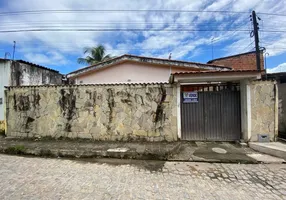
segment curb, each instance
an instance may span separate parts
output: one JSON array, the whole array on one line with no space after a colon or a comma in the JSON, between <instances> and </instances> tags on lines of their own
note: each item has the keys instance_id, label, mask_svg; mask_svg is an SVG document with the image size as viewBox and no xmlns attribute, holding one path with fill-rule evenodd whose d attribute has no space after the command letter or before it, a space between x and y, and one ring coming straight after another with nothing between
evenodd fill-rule
<instances>
[{"instance_id":1,"label":"curb","mask_svg":"<svg viewBox=\"0 0 286 200\"><path fill-rule=\"evenodd\" d=\"M194 158L187 160L176 159L172 159L172 155L178 153L173 151L178 151L178 147L173 148L172 151L161 153L152 152L144 151L144 153L139 153L133 150L131 150L124 152L113 152L102 150L92 150L88 151L84 150L58 149L50 149L42 148L36 147L38 148L32 148L26 147L19 145L12 145L8 147L0 147L0 153L11 155L17 155L30 156L52 158L72 158L76 159L87 158L104 158L123 159L146 160L153 160L173 162L191 162L214 163L218 163L241 164L258 164L263 163L257 161L235 160L231 160L223 159L219 160L207 159L204 160L200 159L194 159Z\"/></svg>"},{"instance_id":2,"label":"curb","mask_svg":"<svg viewBox=\"0 0 286 200\"><path fill-rule=\"evenodd\" d=\"M56 149L34 148L30 148L24 147L20 145L11 145L11 146L4 148L6 147L0 147L0 153L11 155L24 155L40 157L44 157L57 158L61 157L66 158L110 158L127 159L150 160L162 160L166 161L168 158L171 152L167 152L163 154L161 153L157 153L149 152L139 153L133 150L130 150L126 152L113 152L102 150L92 150L88 151L82 150L60 149Z\"/></svg>"}]
</instances>

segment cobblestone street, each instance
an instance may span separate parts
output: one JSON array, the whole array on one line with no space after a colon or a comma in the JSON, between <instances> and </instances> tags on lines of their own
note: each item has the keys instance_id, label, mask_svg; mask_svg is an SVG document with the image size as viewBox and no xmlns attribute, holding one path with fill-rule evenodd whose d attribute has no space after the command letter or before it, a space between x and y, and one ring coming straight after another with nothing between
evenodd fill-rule
<instances>
[{"instance_id":1,"label":"cobblestone street","mask_svg":"<svg viewBox=\"0 0 286 200\"><path fill-rule=\"evenodd\" d=\"M3 199L209 199L245 199L286 199L286 165L279 164L257 165L231 164L189 163L155 161L101 160L71 160L36 158L4 155L0 155L0 160L1 164L0 169L0 198Z\"/></svg>"}]
</instances>

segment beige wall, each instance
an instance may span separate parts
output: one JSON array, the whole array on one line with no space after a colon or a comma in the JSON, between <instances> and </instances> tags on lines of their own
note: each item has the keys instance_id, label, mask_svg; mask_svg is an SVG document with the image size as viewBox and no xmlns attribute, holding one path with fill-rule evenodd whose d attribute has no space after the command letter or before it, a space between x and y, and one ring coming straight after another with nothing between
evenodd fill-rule
<instances>
[{"instance_id":1,"label":"beige wall","mask_svg":"<svg viewBox=\"0 0 286 200\"><path fill-rule=\"evenodd\" d=\"M251 107L251 136L250 141L257 141L258 134L268 134L271 141L274 141L278 133L278 98L277 93L275 88L277 83L273 81L254 81L249 84L250 89Z\"/></svg>"},{"instance_id":2,"label":"beige wall","mask_svg":"<svg viewBox=\"0 0 286 200\"><path fill-rule=\"evenodd\" d=\"M152 84L138 85L120 85L112 86L108 85L92 86L58 86L20 87L8 89L6 95L8 104L6 116L7 118L7 136L18 137L39 137L50 136L56 138L60 137L83 138L112 141L119 140L125 141L129 140L168 141L177 141L177 130L176 89L169 85Z\"/></svg>"},{"instance_id":3,"label":"beige wall","mask_svg":"<svg viewBox=\"0 0 286 200\"><path fill-rule=\"evenodd\" d=\"M133 62L126 62L112 66L89 73L90 74L80 76L75 79L77 84L84 83L82 84L101 83L139 83L162 82L169 82L170 72L193 71L198 69L190 69L167 66L141 64Z\"/></svg>"},{"instance_id":4,"label":"beige wall","mask_svg":"<svg viewBox=\"0 0 286 200\"><path fill-rule=\"evenodd\" d=\"M176 87L168 84L136 84L134 85L114 85L50 86L24 87L17 87L11 88L6 92L7 102L6 119L7 117L7 135L14 137L40 137L47 136L56 137L87 138L97 140L105 140L109 141L120 140L124 141L131 140L163 141L176 141L178 138L178 122L181 121L177 119L180 102L177 106L177 94ZM274 141L277 134L278 112L277 92L275 92L275 82L267 81L252 81L254 82L243 81L241 93L242 119L242 138L246 141L257 141L257 134L268 134L271 140Z\"/></svg>"}]
</instances>

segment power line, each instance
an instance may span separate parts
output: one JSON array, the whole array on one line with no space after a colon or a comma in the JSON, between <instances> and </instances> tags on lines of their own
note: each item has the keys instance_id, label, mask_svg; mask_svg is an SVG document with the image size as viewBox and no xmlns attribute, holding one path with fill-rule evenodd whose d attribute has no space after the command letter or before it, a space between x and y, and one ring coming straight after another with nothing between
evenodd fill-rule
<instances>
[{"instance_id":1,"label":"power line","mask_svg":"<svg viewBox=\"0 0 286 200\"><path fill-rule=\"evenodd\" d=\"M252 41L250 44L245 47L242 51L244 51L250 47L255 41ZM253 48L252 47L252 49L253 49Z\"/></svg>"},{"instance_id":2,"label":"power line","mask_svg":"<svg viewBox=\"0 0 286 200\"><path fill-rule=\"evenodd\" d=\"M113 20L109 22L110 21L105 21L99 20L101 21L95 20L85 20L81 21L77 20L56 20L36 21L33 20L29 21L16 21L18 22L12 21L2 21L1 23L11 24L15 24L32 23L97 23L101 24L108 23L113 23L117 24L122 23L131 23L138 24L136 23L143 24L149 23L156 24L162 24L167 23L182 24L180 23L187 24L213 24L213 22L207 22L201 23L203 22L197 22L186 20L180 20L168 22L155 22L149 21L151 22L143 21L113 21ZM235 21L230 22L230 23L234 23Z\"/></svg>"},{"instance_id":3,"label":"power line","mask_svg":"<svg viewBox=\"0 0 286 200\"><path fill-rule=\"evenodd\" d=\"M118 29L114 28L104 29L95 29L91 28L85 29L68 29L56 28L52 29L48 28L45 28L41 29L32 29L12 30L0 30L0 33L4 33L23 32L48 32L46 31L53 32L58 31L81 32L112 32L116 31L117 32L132 31L136 32L140 31L161 32L174 32L178 31L178 32L182 31L191 32L210 32L215 31L226 32L233 31L235 30L228 29L230 30L223 30L217 29L213 30L201 29L151 29L153 28L145 29ZM236 30L236 31L243 32L247 32L250 30Z\"/></svg>"},{"instance_id":4,"label":"power line","mask_svg":"<svg viewBox=\"0 0 286 200\"><path fill-rule=\"evenodd\" d=\"M220 10L220 11L200 10L184 10L164 9L150 9L152 10L144 9L104 9L77 9L63 10L59 10L53 9L55 10L30 10L18 11L4 12L0 12L0 15L14 15L31 14L35 14L54 13L65 13L80 12L78 13L85 12L116 12L114 13L121 12L125 13L128 12L157 12L176 13L203 13L224 13L243 14L248 13L250 12L228 11Z\"/></svg>"},{"instance_id":5,"label":"power line","mask_svg":"<svg viewBox=\"0 0 286 200\"><path fill-rule=\"evenodd\" d=\"M6 31L6 30L10 31L12 28L12 30L41 29L45 29L62 28L60 29L69 28L69 29L76 28L74 29L78 30L81 28L86 28L103 30L101 29L108 29L113 26L113 24L106 24L93 25L87 24L86 25L82 24L78 25L74 24L65 25L61 24L56 24L51 25L47 24L32 25L30 24L12 25L6 26L8 25L2 24L0 26L2 31ZM139 27L144 28L144 32L147 26L151 26L150 29L154 28L157 29L162 27L159 25L164 25L162 29L163 30L167 29L165 28L173 29L171 31L175 31L174 29L184 31L186 28L186 31L190 31L192 27L196 28L200 28L204 30L198 30L198 31L207 31L206 28L211 29L208 31L219 31L217 32L224 31L235 31L233 32L242 31L246 31L246 29L239 29L237 28L242 28L242 26L233 26L231 30L220 30L222 29L217 30L217 29L213 30L210 28L218 28L222 25L209 25L203 24L198 26L189 24L171 24L165 23L159 24L155 24L149 23L151 24L133 24L136 28L134 29L138 29ZM285 27L263 27L260 32L286 32ZM126 24L122 23L124 24L116 24L122 26L123 28L125 24L126 29L133 29L131 28L126 27L132 24ZM196 29L192 31L197 31ZM112 28L111 32L114 29ZM238 29L239 30L234 30L234 29ZM137 31L141 31L139 30L134 30ZM155 26L158 25L160 26ZM277 28L279 29L274 29Z\"/></svg>"},{"instance_id":6,"label":"power line","mask_svg":"<svg viewBox=\"0 0 286 200\"><path fill-rule=\"evenodd\" d=\"M107 48L106 50L122 51L133 50L164 50L176 48L179 46L167 46L169 47L155 48L123 48L109 49ZM53 47L55 44L58 48L63 49L73 49L76 47L69 45L71 46L65 45L61 45L62 44L60 43L53 43L54 45L32 43L34 44L31 44L38 47L28 47L31 49L38 48L39 46L42 47L48 47L46 48ZM184 47L194 47L191 45L184 45ZM223 50L220 48L214 48L214 50ZM231 47L240 47L240 45L235 45ZM208 49L204 50L201 51L212 51ZM89 44L85 44L81 46L85 46ZM24 45L22 46L26 46L28 45ZM20 43L23 44L23 43L24 42ZM61 44L60 45L56 45L59 44ZM68 44L67 42L66 44ZM78 48L77 46L76 48Z\"/></svg>"},{"instance_id":7,"label":"power line","mask_svg":"<svg viewBox=\"0 0 286 200\"><path fill-rule=\"evenodd\" d=\"M186 29L184 28L190 29L193 27L201 29L219 28L223 26L221 24L209 23L197 23L189 22L185 23L177 22L166 22L162 23L150 22L117 22L119 23L111 22L73 22L66 22L56 21L54 22L33 22L11 23L5 23L0 24L0 27L5 30L10 29L16 30L27 29L38 29L49 28L47 29L56 28L73 28L77 29L82 28L109 28L115 25L128 26L132 25L137 26L145 26L141 28L146 28L146 26L153 26L149 28L156 28L156 24L165 27L165 29L167 28ZM231 27L231 29L237 29L241 28L247 24L239 24L241 25L236 25ZM131 29L133 29L130 27L125 27Z\"/></svg>"},{"instance_id":8,"label":"power line","mask_svg":"<svg viewBox=\"0 0 286 200\"><path fill-rule=\"evenodd\" d=\"M285 14L275 13L259 13L261 12L257 13L257 14L262 15L277 16L286 16Z\"/></svg>"},{"instance_id":9,"label":"power line","mask_svg":"<svg viewBox=\"0 0 286 200\"><path fill-rule=\"evenodd\" d=\"M264 32L277 33L282 33L286 32L286 30L261 30L259 31Z\"/></svg>"},{"instance_id":10,"label":"power line","mask_svg":"<svg viewBox=\"0 0 286 200\"><path fill-rule=\"evenodd\" d=\"M187 10L167 9L117 9L65 9L67 10L61 9L50 9L52 10L46 9L42 9L44 10L28 10L18 11L4 12L0 12L0 15L13 15L30 14L34 14L55 13L65 13L80 12L78 13L85 12L113 12L117 13L120 12L124 12L122 13L131 12L152 12L181 13L225 13L240 14L251 13L248 11L237 11L217 10ZM286 16L285 14L279 13L269 13L259 12L257 13L262 15L279 16Z\"/></svg>"},{"instance_id":11,"label":"power line","mask_svg":"<svg viewBox=\"0 0 286 200\"><path fill-rule=\"evenodd\" d=\"M38 25L30 26L30 24L26 24L28 25L10 26L0 25L0 27L7 29L14 29L19 30L25 28L27 29L32 28L42 29L43 28L50 28L48 29L55 28L77 28L75 29L84 28L110 28L109 24L101 25L64 25L60 24L52 25ZM193 26L188 25L174 24L162 24L160 25L165 25L166 28L173 28L171 27L178 29L190 29L190 27L203 28L218 28L222 26L220 25L202 25L198 26L192 25ZM143 26L154 25L152 24L138 24L139 26L137 27ZM232 27L232 29L240 28L242 27L238 26L236 27ZM153 26L149 28L151 29L152 28L156 28L156 26ZM126 25L124 24L117 24L120 25ZM147 28L143 27L141 28L145 28L145 29ZM131 29L133 28L129 28L127 29ZM153 24L156 25L158 24Z\"/></svg>"},{"instance_id":12,"label":"power line","mask_svg":"<svg viewBox=\"0 0 286 200\"><path fill-rule=\"evenodd\" d=\"M38 28L34 29L22 29L4 30L0 30L0 33L6 33L25 32L58 32L56 31L63 32L116 32L123 32L127 31L140 32L148 31L153 32L214 32L212 31L225 32L235 31L240 32L249 32L249 30L244 29L238 30L228 29L230 30L212 29L214 30L200 29L183 29L179 28L173 29L154 29L150 28L146 29L147 28L141 29L135 29L137 28L131 29L128 28L124 29L110 28L108 29L104 28L99 29L91 28L73 29L53 28L54 29L48 28ZM286 30L260 30L263 32L282 33L286 32Z\"/></svg>"},{"instance_id":13,"label":"power line","mask_svg":"<svg viewBox=\"0 0 286 200\"><path fill-rule=\"evenodd\" d=\"M265 46L266 49L271 49L276 50L274 49L278 50L282 50L286 49L286 46L285 48L283 47L274 47L276 46L272 47Z\"/></svg>"}]
</instances>

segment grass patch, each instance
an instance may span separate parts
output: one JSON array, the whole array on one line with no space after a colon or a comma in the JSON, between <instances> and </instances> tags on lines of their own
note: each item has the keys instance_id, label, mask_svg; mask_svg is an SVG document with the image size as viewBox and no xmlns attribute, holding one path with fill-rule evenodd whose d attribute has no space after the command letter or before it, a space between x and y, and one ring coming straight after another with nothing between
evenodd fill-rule
<instances>
[{"instance_id":1,"label":"grass patch","mask_svg":"<svg viewBox=\"0 0 286 200\"><path fill-rule=\"evenodd\" d=\"M6 151L6 153L13 154L25 154L25 150L26 150L25 146L21 145L15 145L17 146L12 146L7 148Z\"/></svg>"}]
</instances>

